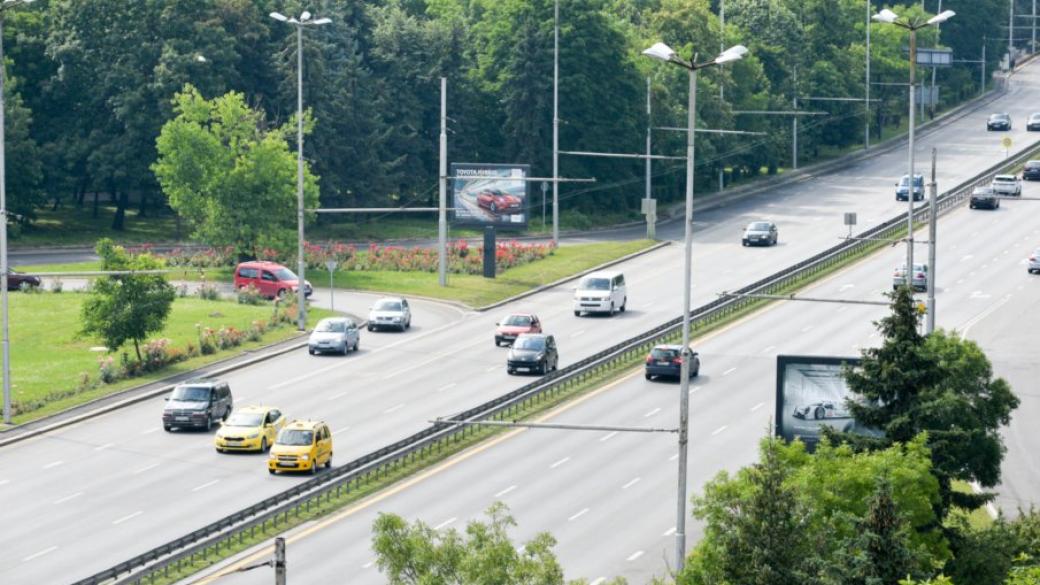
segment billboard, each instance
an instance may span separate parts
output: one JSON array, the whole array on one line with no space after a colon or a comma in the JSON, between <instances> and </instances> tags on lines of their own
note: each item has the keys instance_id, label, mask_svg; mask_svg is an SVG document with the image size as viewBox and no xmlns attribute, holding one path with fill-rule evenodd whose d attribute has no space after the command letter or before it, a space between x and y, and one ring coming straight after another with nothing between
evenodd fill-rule
<instances>
[{"instance_id":1,"label":"billboard","mask_svg":"<svg viewBox=\"0 0 1040 585\"><path fill-rule=\"evenodd\" d=\"M510 227L521 229L526 228L528 217L528 181L520 180L529 176L529 165L453 163L451 168L452 182L453 223L460 225Z\"/></svg>"},{"instance_id":2,"label":"billboard","mask_svg":"<svg viewBox=\"0 0 1040 585\"><path fill-rule=\"evenodd\" d=\"M823 356L799 356L777 355L776 435L788 441L798 438L812 449L822 436L824 427L830 427L843 432L855 432L867 435L881 435L878 431L864 427L853 418L846 405L850 393L842 372L843 365L858 366L859 358Z\"/></svg>"}]
</instances>

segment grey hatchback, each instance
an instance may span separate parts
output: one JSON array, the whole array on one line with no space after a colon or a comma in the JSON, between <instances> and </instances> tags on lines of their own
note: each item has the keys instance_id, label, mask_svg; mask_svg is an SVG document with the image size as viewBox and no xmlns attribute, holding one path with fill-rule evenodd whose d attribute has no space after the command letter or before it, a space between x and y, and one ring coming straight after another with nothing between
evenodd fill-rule
<instances>
[{"instance_id":1,"label":"grey hatchback","mask_svg":"<svg viewBox=\"0 0 1040 585\"><path fill-rule=\"evenodd\" d=\"M682 356L682 345L658 345L653 348L646 358L645 367L645 379L650 380L656 376L681 378ZM698 353L690 351L691 359L688 372L690 378L698 376L700 363Z\"/></svg>"},{"instance_id":2,"label":"grey hatchback","mask_svg":"<svg viewBox=\"0 0 1040 585\"><path fill-rule=\"evenodd\" d=\"M540 334L522 334L517 337L510 349L507 359L507 374L513 374L519 372L530 372L544 374L557 369L559 360L558 351L555 339L552 335Z\"/></svg>"},{"instance_id":3,"label":"grey hatchback","mask_svg":"<svg viewBox=\"0 0 1040 585\"><path fill-rule=\"evenodd\" d=\"M358 351L360 334L356 323L350 318L327 318L321 320L310 335L308 343L308 350L311 355L332 351L345 355L351 350Z\"/></svg>"},{"instance_id":4,"label":"grey hatchback","mask_svg":"<svg viewBox=\"0 0 1040 585\"><path fill-rule=\"evenodd\" d=\"M757 245L765 245L769 246L776 245L778 241L778 230L775 223L767 221L757 221L749 224L743 231L742 242L742 246Z\"/></svg>"}]
</instances>

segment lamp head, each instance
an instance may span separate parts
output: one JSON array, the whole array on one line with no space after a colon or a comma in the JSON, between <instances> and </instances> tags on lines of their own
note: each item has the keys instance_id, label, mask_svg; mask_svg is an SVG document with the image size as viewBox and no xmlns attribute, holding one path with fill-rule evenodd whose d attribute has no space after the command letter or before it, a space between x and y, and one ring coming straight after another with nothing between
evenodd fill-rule
<instances>
[{"instance_id":1,"label":"lamp head","mask_svg":"<svg viewBox=\"0 0 1040 585\"><path fill-rule=\"evenodd\" d=\"M311 24L318 25L323 25L328 24L332 22L332 20L328 18L319 18L311 23Z\"/></svg>"},{"instance_id":2,"label":"lamp head","mask_svg":"<svg viewBox=\"0 0 1040 585\"><path fill-rule=\"evenodd\" d=\"M281 22L287 22L288 18L284 15L278 12L271 12L269 15L271 18Z\"/></svg>"},{"instance_id":3,"label":"lamp head","mask_svg":"<svg viewBox=\"0 0 1040 585\"><path fill-rule=\"evenodd\" d=\"M748 49L742 45L736 45L722 52L714 61L715 64L721 64L742 59L748 52Z\"/></svg>"},{"instance_id":4,"label":"lamp head","mask_svg":"<svg viewBox=\"0 0 1040 585\"><path fill-rule=\"evenodd\" d=\"M650 57L664 61L673 61L676 57L676 52L671 47L661 42L659 42L646 49L641 53Z\"/></svg>"},{"instance_id":5,"label":"lamp head","mask_svg":"<svg viewBox=\"0 0 1040 585\"><path fill-rule=\"evenodd\" d=\"M957 14L951 10L946 10L928 20L926 23L930 25L937 24L944 22Z\"/></svg>"},{"instance_id":6,"label":"lamp head","mask_svg":"<svg viewBox=\"0 0 1040 585\"><path fill-rule=\"evenodd\" d=\"M871 18L876 21L890 24L895 22L898 17L895 13L888 9L883 9Z\"/></svg>"},{"instance_id":7,"label":"lamp head","mask_svg":"<svg viewBox=\"0 0 1040 585\"><path fill-rule=\"evenodd\" d=\"M310 20L312 16L312 15L309 11L305 11L301 13L300 18L300 22L306 22Z\"/></svg>"}]
</instances>

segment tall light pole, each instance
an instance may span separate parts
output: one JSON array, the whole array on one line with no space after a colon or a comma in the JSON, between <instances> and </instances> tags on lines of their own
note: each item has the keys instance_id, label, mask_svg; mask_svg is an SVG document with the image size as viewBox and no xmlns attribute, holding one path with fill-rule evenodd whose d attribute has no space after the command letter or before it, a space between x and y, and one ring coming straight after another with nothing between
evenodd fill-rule
<instances>
[{"instance_id":1,"label":"tall light pole","mask_svg":"<svg viewBox=\"0 0 1040 585\"><path fill-rule=\"evenodd\" d=\"M915 81L916 59L916 32L920 29L942 23L955 15L953 11L945 11L925 21L918 19L909 19L899 20L899 16L890 10L884 9L872 17L876 21L894 25L910 31L909 52L910 65L909 84L909 115L908 182L907 255L907 261L905 275L905 286L911 286L914 267L913 236L914 177L915 173L914 155L915 121Z\"/></svg>"},{"instance_id":2,"label":"tall light pole","mask_svg":"<svg viewBox=\"0 0 1040 585\"><path fill-rule=\"evenodd\" d=\"M864 148L869 150L870 142L870 127L871 119L870 96L870 69L871 61L870 42L871 38L870 34L871 16L873 12L872 5L872 0L866 0L866 23L865 68L865 137Z\"/></svg>"},{"instance_id":3,"label":"tall light pole","mask_svg":"<svg viewBox=\"0 0 1040 585\"><path fill-rule=\"evenodd\" d=\"M691 354L689 345L690 326L692 242L692 219L694 184L694 142L696 107L697 72L701 69L741 59L748 51L743 45L737 45L720 53L714 60L701 63L696 62L696 54L690 62L679 57L675 51L664 43L657 43L643 51L645 55L680 66L689 71L689 86L687 132L686 189L683 290L682 334L682 356L680 393L678 475L676 531L676 570L681 570L684 563L686 541L685 533L688 431L689 371Z\"/></svg>"},{"instance_id":4,"label":"tall light pole","mask_svg":"<svg viewBox=\"0 0 1040 585\"><path fill-rule=\"evenodd\" d=\"M552 154L553 188L553 217L552 240L553 244L559 244L559 170L558 166L559 158L559 123L558 100L559 68L559 0L555 0L554 7L554 41L553 74L553 150Z\"/></svg>"},{"instance_id":5,"label":"tall light pole","mask_svg":"<svg viewBox=\"0 0 1040 585\"><path fill-rule=\"evenodd\" d=\"M5 74L3 50L3 23L7 11L19 5L30 3L35 0L3 0L0 4L0 298L2 317L3 406L3 423L8 424L12 423L11 402L11 382L8 291L7 221L5 151L4 82Z\"/></svg>"},{"instance_id":6,"label":"tall light pole","mask_svg":"<svg viewBox=\"0 0 1040 585\"><path fill-rule=\"evenodd\" d=\"M302 32L305 27L314 27L331 23L331 18L320 18L312 20L312 14L308 11L303 11L299 18L286 16L277 12L271 12L269 16L275 20L293 25L296 29L297 35L297 142L298 149L297 164L297 192L298 206L297 210L298 238L298 268L297 291L298 315L298 329L302 331L306 330L306 295L304 235L304 204L303 119Z\"/></svg>"}]
</instances>

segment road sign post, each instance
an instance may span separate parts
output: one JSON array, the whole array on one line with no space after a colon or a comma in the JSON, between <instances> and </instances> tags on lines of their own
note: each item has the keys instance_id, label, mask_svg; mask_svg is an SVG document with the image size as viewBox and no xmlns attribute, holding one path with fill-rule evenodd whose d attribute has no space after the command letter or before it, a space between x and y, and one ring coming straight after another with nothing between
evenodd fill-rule
<instances>
[{"instance_id":1,"label":"road sign post","mask_svg":"<svg viewBox=\"0 0 1040 585\"><path fill-rule=\"evenodd\" d=\"M1009 150L1013 144L1012 138L1006 136L1002 139L1001 143L1005 151L1005 159L1007 159L1009 155Z\"/></svg>"},{"instance_id":2,"label":"road sign post","mask_svg":"<svg viewBox=\"0 0 1040 585\"><path fill-rule=\"evenodd\" d=\"M325 264L330 276L330 310L334 312L334 272L338 265L338 261L334 260L327 260Z\"/></svg>"}]
</instances>

